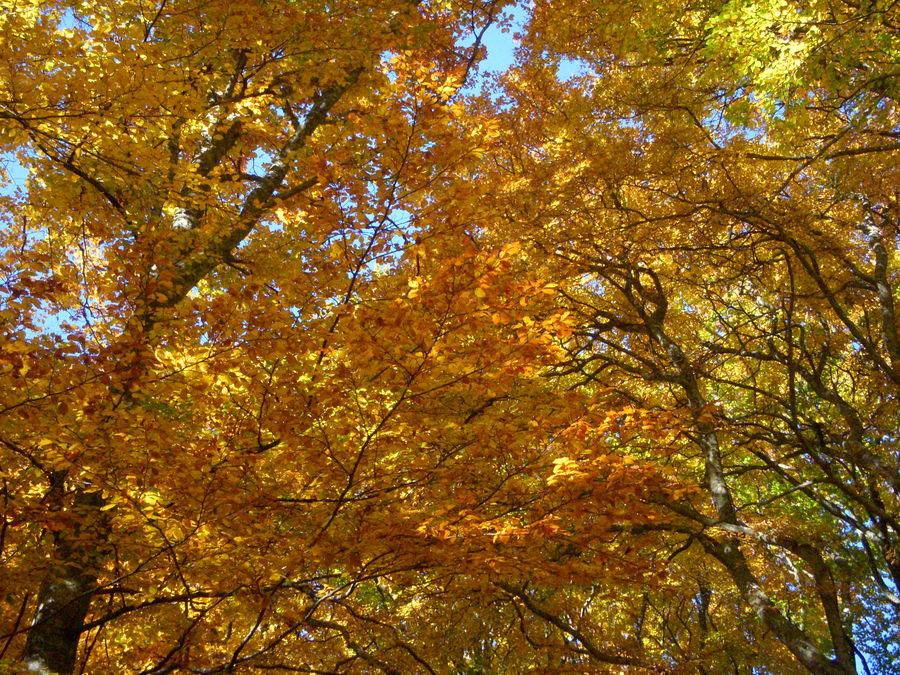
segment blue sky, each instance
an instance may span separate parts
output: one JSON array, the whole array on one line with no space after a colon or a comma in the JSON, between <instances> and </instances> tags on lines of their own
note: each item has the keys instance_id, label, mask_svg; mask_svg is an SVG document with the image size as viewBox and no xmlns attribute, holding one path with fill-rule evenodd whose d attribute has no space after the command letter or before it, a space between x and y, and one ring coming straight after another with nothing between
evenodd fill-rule
<instances>
[{"instance_id":1,"label":"blue sky","mask_svg":"<svg viewBox=\"0 0 900 675\"><path fill-rule=\"evenodd\" d=\"M522 31L528 16L528 10L523 5L517 4L508 9L508 13L512 15L513 21L509 29L503 31L495 24L488 29L483 39L483 43L487 50L487 57L480 65L479 69L480 73L501 73L510 67L514 62L516 43L515 34ZM558 73L560 79L566 79L580 73L583 65L574 60L563 58L560 62Z\"/></svg>"},{"instance_id":2,"label":"blue sky","mask_svg":"<svg viewBox=\"0 0 900 675\"><path fill-rule=\"evenodd\" d=\"M505 71L513 62L514 58L515 41L513 34L521 29L525 16L524 10L519 7L515 7L512 12L514 19L514 25L505 33L495 24L490 27L485 34L483 42L487 50L487 57L480 67L481 72L489 72L493 73Z\"/></svg>"},{"instance_id":3,"label":"blue sky","mask_svg":"<svg viewBox=\"0 0 900 675\"><path fill-rule=\"evenodd\" d=\"M11 155L0 155L0 162L7 173L13 184L12 186L0 186L0 194L12 192L16 187L23 187L28 173Z\"/></svg>"}]
</instances>

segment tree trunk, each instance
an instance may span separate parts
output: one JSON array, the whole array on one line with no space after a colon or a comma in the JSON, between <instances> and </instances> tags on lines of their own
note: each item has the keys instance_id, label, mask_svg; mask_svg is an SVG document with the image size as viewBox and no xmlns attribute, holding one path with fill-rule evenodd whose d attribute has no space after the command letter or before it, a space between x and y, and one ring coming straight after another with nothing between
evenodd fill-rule
<instances>
[{"instance_id":1,"label":"tree trunk","mask_svg":"<svg viewBox=\"0 0 900 675\"><path fill-rule=\"evenodd\" d=\"M74 671L79 640L91 600L91 592L96 579L76 564L64 563L54 570L43 583L39 593L36 615L25 645L23 660L29 671L37 673L55 673L67 675Z\"/></svg>"},{"instance_id":2,"label":"tree trunk","mask_svg":"<svg viewBox=\"0 0 900 675\"><path fill-rule=\"evenodd\" d=\"M55 535L54 550L55 564L47 573L39 591L35 616L27 637L22 659L29 671L36 673L67 675L74 672L79 641L96 585L96 577L91 571L98 557L104 554L102 545L85 546L85 537L97 537L105 527L104 518L98 517L103 501L100 493L77 491L70 514L74 524ZM53 490L62 491L62 477Z\"/></svg>"}]
</instances>

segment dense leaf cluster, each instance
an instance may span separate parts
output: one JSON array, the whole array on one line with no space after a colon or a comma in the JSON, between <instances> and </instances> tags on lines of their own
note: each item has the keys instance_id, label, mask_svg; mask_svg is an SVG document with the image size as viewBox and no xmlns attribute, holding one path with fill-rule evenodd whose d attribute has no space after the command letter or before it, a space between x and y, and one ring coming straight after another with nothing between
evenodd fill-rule
<instances>
[{"instance_id":1,"label":"dense leaf cluster","mask_svg":"<svg viewBox=\"0 0 900 675\"><path fill-rule=\"evenodd\" d=\"M339 0L222 0L96 1L0 0L0 661L0 673L678 673L889 674L900 669L900 328L897 317L900 228L900 9L885 0L583 1L438 0L356 3ZM503 73L482 72L487 37L515 29L516 61Z\"/></svg>"}]
</instances>

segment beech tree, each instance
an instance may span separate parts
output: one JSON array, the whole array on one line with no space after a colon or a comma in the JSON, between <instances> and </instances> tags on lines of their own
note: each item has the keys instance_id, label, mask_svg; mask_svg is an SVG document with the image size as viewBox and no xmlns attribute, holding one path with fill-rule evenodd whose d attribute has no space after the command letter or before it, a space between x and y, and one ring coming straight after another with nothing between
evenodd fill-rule
<instances>
[{"instance_id":1,"label":"beech tree","mask_svg":"<svg viewBox=\"0 0 900 675\"><path fill-rule=\"evenodd\" d=\"M593 21L595 7L537 4L520 69L506 90L514 116L504 168L520 206L510 208L506 233L525 230L533 261L545 261L545 276L560 282L558 303L573 314L572 335L559 342L567 354L551 371L575 388L592 392L612 410L621 405L623 428L609 429L607 440L643 461L662 462L695 488L672 499L653 497L663 523L621 524L622 533L657 531L659 551L672 566L665 591L644 594L637 636L656 622L656 647L668 658L707 672L745 671L838 673L889 672L897 667L898 456L896 447L897 321L897 17L894 7L867 3L732 3L719 6L604 4L608 20ZM572 459L584 466L596 461L596 445ZM560 60L578 69L576 76L560 81Z\"/></svg>"},{"instance_id":2,"label":"beech tree","mask_svg":"<svg viewBox=\"0 0 900 675\"><path fill-rule=\"evenodd\" d=\"M49 673L288 672L329 673L892 673L898 669L900 588L897 422L900 346L897 319L899 11L893 3L828 0L686 3L442 1L361 4L331 0L171 0L109 3L12 0L0 11L0 150L7 165L28 171L23 183L5 175L0 198L0 482L0 671ZM504 73L479 75L487 31L517 30L516 63Z\"/></svg>"}]
</instances>

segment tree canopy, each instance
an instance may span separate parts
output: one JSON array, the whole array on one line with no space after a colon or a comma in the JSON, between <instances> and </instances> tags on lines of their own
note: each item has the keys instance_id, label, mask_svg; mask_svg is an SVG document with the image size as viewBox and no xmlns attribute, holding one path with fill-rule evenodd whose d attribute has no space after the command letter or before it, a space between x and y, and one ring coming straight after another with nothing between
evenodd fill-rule
<instances>
[{"instance_id":1,"label":"tree canopy","mask_svg":"<svg viewBox=\"0 0 900 675\"><path fill-rule=\"evenodd\" d=\"M0 673L78 673L636 673L889 675L900 670L900 289L900 6L890 0L532 0L370 0L0 0ZM501 73L485 67L486 35L515 32L515 62Z\"/></svg>"}]
</instances>

